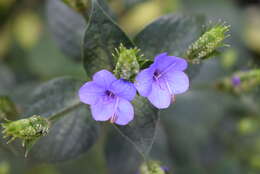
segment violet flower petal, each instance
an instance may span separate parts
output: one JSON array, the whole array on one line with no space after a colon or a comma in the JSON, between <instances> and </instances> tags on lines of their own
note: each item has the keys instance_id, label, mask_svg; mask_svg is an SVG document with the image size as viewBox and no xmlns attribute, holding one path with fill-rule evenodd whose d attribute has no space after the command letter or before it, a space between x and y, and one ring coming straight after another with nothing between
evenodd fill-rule
<instances>
[{"instance_id":1,"label":"violet flower petal","mask_svg":"<svg viewBox=\"0 0 260 174\"><path fill-rule=\"evenodd\" d=\"M81 102L85 103L86 104L95 104L102 95L104 95L105 90L101 87L99 86L94 82L88 82L84 84L79 90L78 94Z\"/></svg>"},{"instance_id":2,"label":"violet flower petal","mask_svg":"<svg viewBox=\"0 0 260 174\"><path fill-rule=\"evenodd\" d=\"M186 60L178 57L172 56L168 56L164 54L161 54L166 56L159 56L155 58L155 63L157 67L157 69L161 71L162 72L166 72L166 73L171 70L178 71L183 71L188 68L187 67L188 65Z\"/></svg>"},{"instance_id":3,"label":"violet flower petal","mask_svg":"<svg viewBox=\"0 0 260 174\"><path fill-rule=\"evenodd\" d=\"M149 95L152 89L153 76L154 70L152 68L148 68L143 70L137 75L137 76L135 80L134 86L135 86L141 96L146 97Z\"/></svg>"},{"instance_id":4,"label":"violet flower petal","mask_svg":"<svg viewBox=\"0 0 260 174\"><path fill-rule=\"evenodd\" d=\"M171 102L171 97L172 99L171 95L168 90L163 89L159 86L161 85L165 86L165 84L155 83L152 84L152 89L148 97L148 99L153 105L159 109L161 109L169 107L169 106Z\"/></svg>"},{"instance_id":5,"label":"violet flower petal","mask_svg":"<svg viewBox=\"0 0 260 174\"><path fill-rule=\"evenodd\" d=\"M102 70L98 72L93 75L93 81L97 83L98 85L107 89L109 88L110 84L116 80L117 80L115 76L110 72L106 70Z\"/></svg>"},{"instance_id":6,"label":"violet flower petal","mask_svg":"<svg viewBox=\"0 0 260 174\"><path fill-rule=\"evenodd\" d=\"M127 81L122 79L120 79L115 81L111 84L110 89L115 95L121 97L130 101L133 100L136 94L136 90L133 83Z\"/></svg>"},{"instance_id":7,"label":"violet flower petal","mask_svg":"<svg viewBox=\"0 0 260 174\"><path fill-rule=\"evenodd\" d=\"M122 99L119 99L118 107L116 113L117 118L115 122L115 123L119 125L125 125L129 123L129 122L133 120L134 116L134 109L131 103L127 100L120 98Z\"/></svg>"},{"instance_id":8,"label":"violet flower petal","mask_svg":"<svg viewBox=\"0 0 260 174\"><path fill-rule=\"evenodd\" d=\"M115 108L116 100L114 99L107 101L104 96L103 98L99 98L101 99L94 105L91 105L91 109L92 117L97 121L106 121L110 119L114 114L115 112Z\"/></svg>"},{"instance_id":9,"label":"violet flower petal","mask_svg":"<svg viewBox=\"0 0 260 174\"><path fill-rule=\"evenodd\" d=\"M189 88L189 79L187 75L184 72L180 71L171 71L173 72L168 72L168 73L164 75L164 77L166 81L169 85L170 88L172 92L172 94L180 94L186 92Z\"/></svg>"}]
</instances>

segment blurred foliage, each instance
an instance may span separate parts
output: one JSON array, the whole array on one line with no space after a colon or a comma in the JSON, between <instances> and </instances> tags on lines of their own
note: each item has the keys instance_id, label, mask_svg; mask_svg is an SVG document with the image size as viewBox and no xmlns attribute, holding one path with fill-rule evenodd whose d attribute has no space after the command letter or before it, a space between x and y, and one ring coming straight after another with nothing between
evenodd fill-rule
<instances>
[{"instance_id":1,"label":"blurred foliage","mask_svg":"<svg viewBox=\"0 0 260 174\"><path fill-rule=\"evenodd\" d=\"M250 7L252 8L248 8L246 12L246 17L245 32L244 34L245 40L246 43L249 48L250 49L254 51L260 55L260 29L259 31L260 25L260 7Z\"/></svg>"}]
</instances>

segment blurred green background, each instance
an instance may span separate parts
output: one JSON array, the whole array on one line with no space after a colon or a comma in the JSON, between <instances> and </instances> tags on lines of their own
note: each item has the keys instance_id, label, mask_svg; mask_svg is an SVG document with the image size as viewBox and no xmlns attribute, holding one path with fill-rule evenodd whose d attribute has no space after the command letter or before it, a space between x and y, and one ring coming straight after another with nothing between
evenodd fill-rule
<instances>
[{"instance_id":1,"label":"blurred green background","mask_svg":"<svg viewBox=\"0 0 260 174\"><path fill-rule=\"evenodd\" d=\"M260 0L107 0L114 13L115 19L130 36L134 35L152 21L161 16L168 13L200 14L205 15L209 21L224 21L231 26L230 36L227 42L231 47L225 48L220 56L205 62L198 76L193 80L191 90L186 94L177 97L177 103L168 109L161 112L162 125L151 153L152 158L160 161L171 169L170 173L183 174L260 174L260 105L258 88L251 94L239 97L217 91L209 86L215 81L229 75L234 71L245 70L259 67L260 61ZM18 105L23 106L31 90L39 84L56 77L67 75L82 79L86 79L80 57L80 44L86 24L75 12L59 6L59 0L0 0L0 95L9 95ZM16 153L16 149L0 143L0 174L79 174L83 173L92 174L101 174L105 173L118 174L128 174L131 168L136 168L139 157L129 144L108 126L104 128L105 132L91 150L77 159L55 164L43 163L24 158ZM114 143L108 142L110 138Z\"/></svg>"}]
</instances>

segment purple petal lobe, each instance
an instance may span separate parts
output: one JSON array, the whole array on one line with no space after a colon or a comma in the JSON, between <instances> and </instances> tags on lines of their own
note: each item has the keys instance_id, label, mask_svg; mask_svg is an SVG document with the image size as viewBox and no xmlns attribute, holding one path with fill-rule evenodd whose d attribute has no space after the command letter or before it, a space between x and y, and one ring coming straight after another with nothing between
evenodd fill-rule
<instances>
[{"instance_id":1,"label":"purple petal lobe","mask_svg":"<svg viewBox=\"0 0 260 174\"><path fill-rule=\"evenodd\" d=\"M184 71L187 67L188 65L186 60L178 57L172 56L168 56L164 53L162 54L161 54L155 58L155 63L157 67L157 69L161 71L162 72L175 71Z\"/></svg>"},{"instance_id":2,"label":"purple petal lobe","mask_svg":"<svg viewBox=\"0 0 260 174\"><path fill-rule=\"evenodd\" d=\"M168 83L171 90L173 94L180 94L186 92L189 88L189 79L187 75L184 72L180 71L171 71L173 72L168 72L168 73L164 75L165 81Z\"/></svg>"},{"instance_id":3,"label":"purple petal lobe","mask_svg":"<svg viewBox=\"0 0 260 174\"><path fill-rule=\"evenodd\" d=\"M171 95L168 90L167 90L163 88L160 87L163 86L167 86L164 84L160 84L157 82L158 83L153 83L152 85L152 89L150 95L149 93L148 99L153 105L159 109L161 109L169 107L169 106L171 102ZM163 83L162 81L161 83Z\"/></svg>"},{"instance_id":4,"label":"purple petal lobe","mask_svg":"<svg viewBox=\"0 0 260 174\"><path fill-rule=\"evenodd\" d=\"M81 102L85 103L86 104L95 104L98 100L104 93L105 91L102 87L98 86L95 82L88 82L84 84L79 90L78 94Z\"/></svg>"},{"instance_id":5,"label":"purple petal lobe","mask_svg":"<svg viewBox=\"0 0 260 174\"><path fill-rule=\"evenodd\" d=\"M152 89L153 76L154 70L153 68L148 68L143 70L137 75L137 76L135 80L135 83L134 84L140 95L146 97L149 95Z\"/></svg>"},{"instance_id":6,"label":"purple petal lobe","mask_svg":"<svg viewBox=\"0 0 260 174\"><path fill-rule=\"evenodd\" d=\"M115 81L111 84L110 89L115 95L121 97L130 101L133 100L136 94L136 90L133 84L133 83L127 81L122 79L120 79Z\"/></svg>"},{"instance_id":7,"label":"purple petal lobe","mask_svg":"<svg viewBox=\"0 0 260 174\"><path fill-rule=\"evenodd\" d=\"M116 101L115 99L111 100L108 102L109 101L102 99L104 98L100 98L100 99L95 105L91 105L91 111L93 118L97 121L106 121L108 120L114 115L115 111L115 107Z\"/></svg>"},{"instance_id":8,"label":"purple petal lobe","mask_svg":"<svg viewBox=\"0 0 260 174\"><path fill-rule=\"evenodd\" d=\"M116 80L116 77L110 72L106 70L102 70L94 74L93 79L93 81L97 83L99 85L107 89L108 87L109 89L110 84Z\"/></svg>"},{"instance_id":9,"label":"purple petal lobe","mask_svg":"<svg viewBox=\"0 0 260 174\"><path fill-rule=\"evenodd\" d=\"M129 122L133 120L134 116L134 110L132 104L127 100L121 98L120 100L119 98L119 101L116 114L117 118L115 122L116 124L121 125L125 125L129 123Z\"/></svg>"}]
</instances>

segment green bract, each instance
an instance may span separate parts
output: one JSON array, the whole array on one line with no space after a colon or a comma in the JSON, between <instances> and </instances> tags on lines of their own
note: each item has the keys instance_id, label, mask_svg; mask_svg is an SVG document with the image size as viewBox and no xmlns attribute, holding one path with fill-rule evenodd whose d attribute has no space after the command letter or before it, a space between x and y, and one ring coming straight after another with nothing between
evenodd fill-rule
<instances>
[{"instance_id":1,"label":"green bract","mask_svg":"<svg viewBox=\"0 0 260 174\"><path fill-rule=\"evenodd\" d=\"M217 53L217 49L220 47L224 46L226 45L222 42L229 36L225 33L229 31L230 26L226 26L225 24L217 24L209 29L196 41L190 46L189 47L186 53L186 55L185 57L193 62L199 62L204 59L206 59L212 56Z\"/></svg>"},{"instance_id":2,"label":"green bract","mask_svg":"<svg viewBox=\"0 0 260 174\"><path fill-rule=\"evenodd\" d=\"M116 66L114 70L114 74L119 78L125 79L128 80L133 81L135 76L136 76L140 69L139 63L138 62L142 57L143 56L139 55L140 50L137 48L132 48L128 49L121 44L118 49L117 48L114 55L113 53L113 55L117 61Z\"/></svg>"},{"instance_id":3,"label":"green bract","mask_svg":"<svg viewBox=\"0 0 260 174\"><path fill-rule=\"evenodd\" d=\"M40 116L35 115L31 117L30 118L13 121L1 124L4 129L2 132L4 134L4 138L13 137L6 143L9 143L16 139L17 138L19 138L23 140L23 146L25 145L25 141L32 140L33 140L42 136L46 136L47 135L49 131L50 125L49 121L45 118Z\"/></svg>"}]
</instances>

